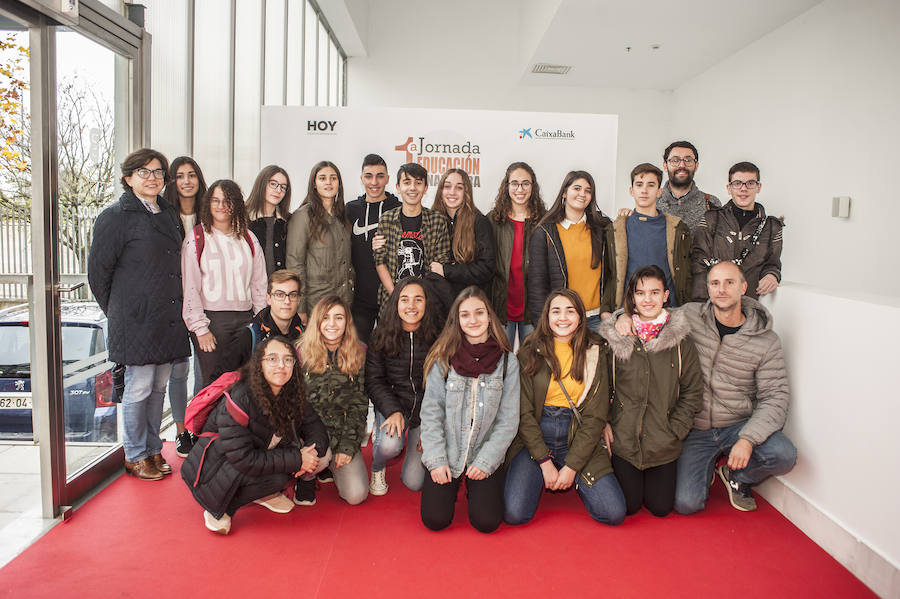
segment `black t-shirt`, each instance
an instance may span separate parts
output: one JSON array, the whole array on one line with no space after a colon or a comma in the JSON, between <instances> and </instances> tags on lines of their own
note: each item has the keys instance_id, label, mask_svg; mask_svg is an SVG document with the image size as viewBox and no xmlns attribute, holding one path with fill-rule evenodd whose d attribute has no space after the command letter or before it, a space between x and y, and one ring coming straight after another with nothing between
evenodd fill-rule
<instances>
[{"instance_id":1,"label":"black t-shirt","mask_svg":"<svg viewBox=\"0 0 900 599\"><path fill-rule=\"evenodd\" d=\"M738 222L740 228L743 229L753 218L757 216L758 211L755 207L751 210L745 210L739 207L735 204L732 204L732 212Z\"/></svg>"},{"instance_id":2,"label":"black t-shirt","mask_svg":"<svg viewBox=\"0 0 900 599\"><path fill-rule=\"evenodd\" d=\"M720 336L720 340L724 338L726 335L733 334L739 331L742 325L735 327L726 326L720 322L716 318L716 326L718 330Z\"/></svg>"},{"instance_id":3,"label":"black t-shirt","mask_svg":"<svg viewBox=\"0 0 900 599\"><path fill-rule=\"evenodd\" d=\"M400 223L402 228L401 237L398 248L398 266L395 281L411 276L421 277L426 271L427 265L424 264L425 250L422 232L422 213L414 217L408 217L400 213Z\"/></svg>"}]
</instances>

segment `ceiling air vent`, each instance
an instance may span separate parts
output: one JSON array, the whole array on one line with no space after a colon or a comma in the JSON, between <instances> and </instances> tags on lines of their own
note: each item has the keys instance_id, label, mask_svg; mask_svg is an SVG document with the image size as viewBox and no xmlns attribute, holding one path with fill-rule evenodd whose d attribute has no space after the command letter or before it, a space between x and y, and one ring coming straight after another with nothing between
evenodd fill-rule
<instances>
[{"instance_id":1,"label":"ceiling air vent","mask_svg":"<svg viewBox=\"0 0 900 599\"><path fill-rule=\"evenodd\" d=\"M544 63L539 63L534 65L532 72L538 74L546 74L565 75L570 71L572 67L567 65L560 65Z\"/></svg>"}]
</instances>

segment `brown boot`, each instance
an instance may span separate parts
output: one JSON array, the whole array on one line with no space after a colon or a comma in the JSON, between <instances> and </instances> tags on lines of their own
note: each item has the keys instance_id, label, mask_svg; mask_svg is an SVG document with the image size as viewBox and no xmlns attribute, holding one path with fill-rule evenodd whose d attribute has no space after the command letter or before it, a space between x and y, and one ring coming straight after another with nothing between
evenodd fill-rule
<instances>
[{"instance_id":1,"label":"brown boot","mask_svg":"<svg viewBox=\"0 0 900 599\"><path fill-rule=\"evenodd\" d=\"M125 462L125 467L126 473L136 477L141 480L162 480L165 476L157 469L152 460L148 457L138 462Z\"/></svg>"},{"instance_id":2,"label":"brown boot","mask_svg":"<svg viewBox=\"0 0 900 599\"><path fill-rule=\"evenodd\" d=\"M167 463L161 454L156 454L150 457L150 458L157 470L163 475L167 475L172 474L172 470L171 466Z\"/></svg>"}]
</instances>

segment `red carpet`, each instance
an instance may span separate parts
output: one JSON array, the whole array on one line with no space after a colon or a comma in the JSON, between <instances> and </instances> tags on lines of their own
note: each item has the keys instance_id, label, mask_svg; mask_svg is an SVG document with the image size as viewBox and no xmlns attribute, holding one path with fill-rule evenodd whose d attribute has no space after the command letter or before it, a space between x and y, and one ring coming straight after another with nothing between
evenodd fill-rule
<instances>
[{"instance_id":1,"label":"red carpet","mask_svg":"<svg viewBox=\"0 0 900 599\"><path fill-rule=\"evenodd\" d=\"M0 571L0 597L104 598L121 597L185 598L286 596L302 598L511 597L562 597L566 593L583 597L874 597L872 592L763 500L757 513L743 514L729 507L721 482L715 483L707 511L695 516L658 519L643 511L615 529L592 522L574 492L559 495L545 494L534 522L517 529L504 525L495 533L483 536L468 525L462 492L453 526L439 533L429 532L419 522L418 497L399 482L399 463L388 469L389 493L382 497L370 497L360 506L350 507L340 501L332 484L319 489L318 503L281 516L253 504L236 513L231 534L223 538L204 529L201 509L193 500L177 471L180 461L168 442L164 453L177 472L163 482L143 482L123 475L76 512L68 522L58 525Z\"/></svg>"}]
</instances>

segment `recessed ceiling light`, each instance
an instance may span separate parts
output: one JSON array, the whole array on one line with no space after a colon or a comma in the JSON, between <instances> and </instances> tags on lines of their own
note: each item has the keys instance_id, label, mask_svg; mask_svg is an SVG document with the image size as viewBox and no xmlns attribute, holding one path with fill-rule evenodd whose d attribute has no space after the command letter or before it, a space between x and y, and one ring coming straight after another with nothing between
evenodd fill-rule
<instances>
[{"instance_id":1,"label":"recessed ceiling light","mask_svg":"<svg viewBox=\"0 0 900 599\"><path fill-rule=\"evenodd\" d=\"M536 63L532 69L532 73L543 74L565 75L573 68L568 65L560 65L545 63Z\"/></svg>"}]
</instances>

